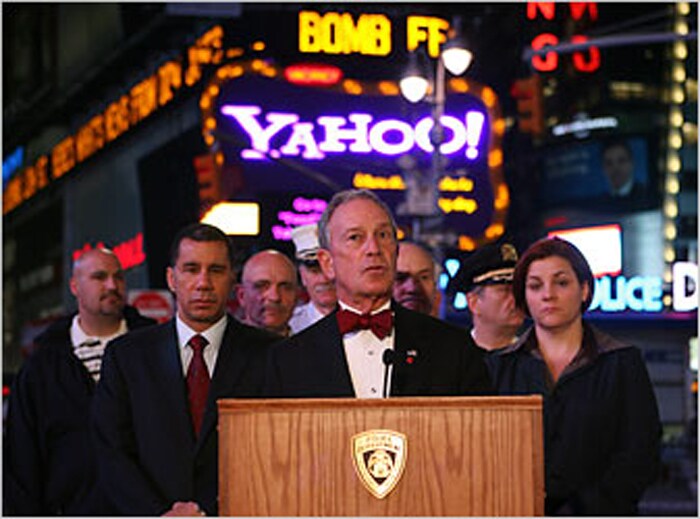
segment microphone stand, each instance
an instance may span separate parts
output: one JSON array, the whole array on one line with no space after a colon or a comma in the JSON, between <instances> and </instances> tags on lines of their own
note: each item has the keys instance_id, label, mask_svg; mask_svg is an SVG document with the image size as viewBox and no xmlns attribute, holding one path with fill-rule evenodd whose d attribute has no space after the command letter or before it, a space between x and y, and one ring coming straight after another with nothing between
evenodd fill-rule
<instances>
[{"instance_id":1,"label":"microphone stand","mask_svg":"<svg viewBox=\"0 0 700 519\"><path fill-rule=\"evenodd\" d=\"M395 353L393 349L388 348L383 352L382 359L385 366L383 396L386 399L389 395L389 373L391 365L395 362Z\"/></svg>"}]
</instances>

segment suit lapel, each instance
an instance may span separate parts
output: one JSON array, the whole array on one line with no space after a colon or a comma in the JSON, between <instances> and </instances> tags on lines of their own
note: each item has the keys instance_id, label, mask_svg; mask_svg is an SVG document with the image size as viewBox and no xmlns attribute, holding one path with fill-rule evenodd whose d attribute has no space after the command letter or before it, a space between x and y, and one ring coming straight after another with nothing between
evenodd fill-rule
<instances>
[{"instance_id":1,"label":"suit lapel","mask_svg":"<svg viewBox=\"0 0 700 519\"><path fill-rule=\"evenodd\" d=\"M421 357L425 355L424 341L420 329L415 326L414 321L411 317L410 312L392 300L392 307L395 317L395 325L394 329L396 334L394 344L395 357L391 386L391 394L395 396L415 394L420 386Z\"/></svg>"},{"instance_id":2,"label":"suit lapel","mask_svg":"<svg viewBox=\"0 0 700 519\"><path fill-rule=\"evenodd\" d=\"M345 354L343 341L337 323L336 310L320 321L313 338L314 357L319 360L318 365L323 367L320 374L329 384L328 390L332 396L344 396L351 397L355 395L349 368Z\"/></svg>"},{"instance_id":3,"label":"suit lapel","mask_svg":"<svg viewBox=\"0 0 700 519\"><path fill-rule=\"evenodd\" d=\"M236 344L245 342L244 331L231 316L227 316L227 324L217 358L207 400L207 404L197 445L198 449L204 442L205 438L215 430L217 419L217 399L224 397L231 396L238 380L245 369L248 361L248 356L245 348Z\"/></svg>"},{"instance_id":4,"label":"suit lapel","mask_svg":"<svg viewBox=\"0 0 700 519\"><path fill-rule=\"evenodd\" d=\"M155 353L155 365L152 371L154 378L160 381L164 397L163 408L168 410L168 428L169 434L179 435L183 445L191 446L184 452L189 452L194 441L194 437L189 414L186 384L183 372L175 324L174 320L164 326L155 344L149 349Z\"/></svg>"}]
</instances>

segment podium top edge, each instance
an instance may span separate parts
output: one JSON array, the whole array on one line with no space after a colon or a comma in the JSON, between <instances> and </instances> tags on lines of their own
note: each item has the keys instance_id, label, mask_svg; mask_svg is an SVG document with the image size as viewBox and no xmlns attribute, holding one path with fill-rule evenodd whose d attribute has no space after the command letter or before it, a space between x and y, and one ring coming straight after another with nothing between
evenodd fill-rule
<instances>
[{"instance_id":1,"label":"podium top edge","mask_svg":"<svg viewBox=\"0 0 700 519\"><path fill-rule=\"evenodd\" d=\"M270 410L281 409L290 410L354 408L463 408L492 408L496 409L515 408L526 410L533 409L541 410L543 399L541 395L525 395L523 396L499 396L449 397L395 397L383 399L339 398L285 398L281 399L235 398L218 399L217 404L219 410Z\"/></svg>"}]
</instances>

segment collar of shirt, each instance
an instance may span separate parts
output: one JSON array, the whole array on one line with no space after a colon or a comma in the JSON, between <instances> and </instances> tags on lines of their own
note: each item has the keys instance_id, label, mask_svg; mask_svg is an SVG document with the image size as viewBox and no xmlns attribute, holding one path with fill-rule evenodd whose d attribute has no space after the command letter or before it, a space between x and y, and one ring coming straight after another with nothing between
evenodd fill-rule
<instances>
[{"instance_id":1,"label":"collar of shirt","mask_svg":"<svg viewBox=\"0 0 700 519\"><path fill-rule=\"evenodd\" d=\"M211 378L213 375L214 369L227 324L227 316L225 313L219 320L207 329L201 332L194 331L176 315L176 326L179 349L182 363L183 373L186 377L188 366L193 354L192 348L187 347L189 341L193 336L198 334L207 339L208 344L204 351L204 359L208 369Z\"/></svg>"},{"instance_id":2,"label":"collar of shirt","mask_svg":"<svg viewBox=\"0 0 700 519\"><path fill-rule=\"evenodd\" d=\"M381 340L369 330L359 330L359 331L346 334L342 339L346 358L348 363L355 393L358 398L382 398L385 373L386 369L390 370L387 376L391 381L392 366L385 367L382 359L384 350L389 349L394 349L394 342L395 332ZM340 308L356 313L361 314L358 310L344 303L339 301ZM390 308L391 304L390 300L379 308L370 313L373 314Z\"/></svg>"},{"instance_id":3,"label":"collar of shirt","mask_svg":"<svg viewBox=\"0 0 700 519\"><path fill-rule=\"evenodd\" d=\"M341 309L348 310L361 316L362 312L347 304L340 300L339 299L338 303ZM387 309L390 309L391 305L391 300L387 300L382 306L369 313L373 315Z\"/></svg>"},{"instance_id":4,"label":"collar of shirt","mask_svg":"<svg viewBox=\"0 0 700 519\"><path fill-rule=\"evenodd\" d=\"M128 331L125 319L121 319L118 330L113 334L106 336L95 336L87 334L82 328L80 324L79 314L76 314L73 319L70 330L70 335L73 346L75 349L85 342L100 341L104 345L115 338L124 334Z\"/></svg>"}]
</instances>

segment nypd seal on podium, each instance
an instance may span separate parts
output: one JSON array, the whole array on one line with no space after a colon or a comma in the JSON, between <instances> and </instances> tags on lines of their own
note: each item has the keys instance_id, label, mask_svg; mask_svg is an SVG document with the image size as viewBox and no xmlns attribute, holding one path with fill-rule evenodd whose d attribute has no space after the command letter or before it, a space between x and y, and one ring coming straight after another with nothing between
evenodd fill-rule
<instances>
[{"instance_id":1,"label":"nypd seal on podium","mask_svg":"<svg viewBox=\"0 0 700 519\"><path fill-rule=\"evenodd\" d=\"M407 451L407 441L405 435L391 430L369 430L352 436L351 443L354 465L359 478L369 492L377 498L382 499L394 489L402 474L405 466Z\"/></svg>"}]
</instances>

